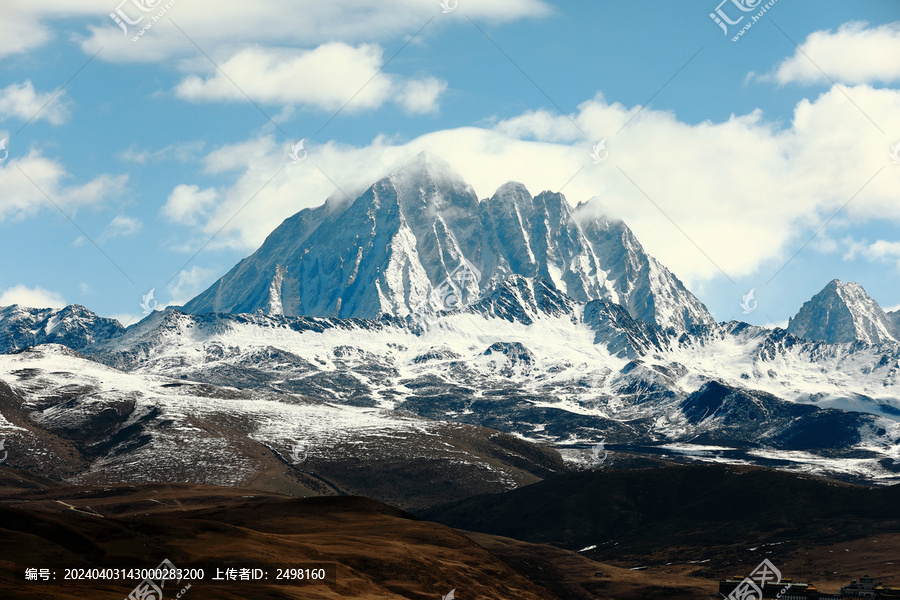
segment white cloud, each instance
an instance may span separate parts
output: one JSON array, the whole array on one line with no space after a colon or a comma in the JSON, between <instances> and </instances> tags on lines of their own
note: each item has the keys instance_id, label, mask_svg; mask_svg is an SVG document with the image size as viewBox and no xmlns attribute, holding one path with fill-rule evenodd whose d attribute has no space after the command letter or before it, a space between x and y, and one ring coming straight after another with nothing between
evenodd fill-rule
<instances>
[{"instance_id":1,"label":"white cloud","mask_svg":"<svg viewBox=\"0 0 900 600\"><path fill-rule=\"evenodd\" d=\"M41 14L49 16L53 13L46 12L46 7L37 7L38 3L9 1L0 3L0 38L3 42L0 46L0 58L37 48L48 42L52 37L52 30L44 23L39 21Z\"/></svg>"},{"instance_id":2,"label":"white cloud","mask_svg":"<svg viewBox=\"0 0 900 600\"><path fill-rule=\"evenodd\" d=\"M138 219L120 215L113 218L111 222L105 227L103 232L100 237L100 241L105 241L120 237L129 237L139 232L143 227L142 222Z\"/></svg>"},{"instance_id":3,"label":"white cloud","mask_svg":"<svg viewBox=\"0 0 900 600\"><path fill-rule=\"evenodd\" d=\"M844 255L844 260L852 260L859 256L861 256L869 260L888 263L892 263L900 270L900 241L894 241L880 240L870 243L863 241L856 241L848 237L845 241L847 245L847 249Z\"/></svg>"},{"instance_id":4,"label":"white cloud","mask_svg":"<svg viewBox=\"0 0 900 600\"><path fill-rule=\"evenodd\" d=\"M161 62L196 54L196 47L167 19L172 18L200 47L215 54L221 49L260 44L313 46L331 41L362 42L387 40L414 33L432 18L431 27L462 21L464 13L472 18L494 23L548 16L553 8L543 0L503 0L479 1L463 0L460 10L446 15L441 13L440 3L417 0L331 0L327 2L306 2L300 10L295 3L284 0L258 0L254 2L222 2L218 0L179 0L136 42L130 41L135 33L155 16L164 4L145 0L144 6L154 5L154 10L140 11L133 2L97 0L4 0L0 5L0 58L39 48L55 37L73 17L91 18L87 37L80 27L72 36L77 36L86 54L90 55L103 47L98 59L114 62ZM125 34L109 15L120 7L130 20L144 19Z\"/></svg>"},{"instance_id":5,"label":"white cloud","mask_svg":"<svg viewBox=\"0 0 900 600\"><path fill-rule=\"evenodd\" d=\"M20 284L0 292L0 306L6 306L17 304L25 307L38 308L61 308L67 305L60 294L45 289L38 286L31 288Z\"/></svg>"},{"instance_id":6,"label":"white cloud","mask_svg":"<svg viewBox=\"0 0 900 600\"><path fill-rule=\"evenodd\" d=\"M418 114L435 112L438 108L438 100L447 87L447 82L431 77L420 80L412 80L407 82L399 96L399 100L409 113Z\"/></svg>"},{"instance_id":7,"label":"white cloud","mask_svg":"<svg viewBox=\"0 0 900 600\"><path fill-rule=\"evenodd\" d=\"M825 75L840 83L853 84L882 82L883 83L900 82L900 21L871 28L865 22L851 22L843 25L836 31L817 31L810 34L792 56L782 61L771 72L759 79L776 81L780 84L795 83L807 85L830 82Z\"/></svg>"},{"instance_id":8,"label":"white cloud","mask_svg":"<svg viewBox=\"0 0 900 600\"><path fill-rule=\"evenodd\" d=\"M215 202L217 198L216 190L212 188L200 190L198 186L181 184L176 187L170 195L166 203L161 210L162 215L171 222L187 225L196 225L198 217L204 214Z\"/></svg>"},{"instance_id":9,"label":"white cloud","mask_svg":"<svg viewBox=\"0 0 900 600\"><path fill-rule=\"evenodd\" d=\"M168 285L167 290L171 296L169 305L180 306L185 304L209 286L214 280L215 271L197 266L194 266L189 269L180 271L175 281Z\"/></svg>"},{"instance_id":10,"label":"white cloud","mask_svg":"<svg viewBox=\"0 0 900 600\"><path fill-rule=\"evenodd\" d=\"M69 111L64 102L65 92L61 92L54 97L55 92L37 93L31 81L27 80L22 84L11 84L5 88L0 89L0 120L14 117L24 121L34 118L36 120L45 120L54 125L59 125L65 122L69 116Z\"/></svg>"},{"instance_id":11,"label":"white cloud","mask_svg":"<svg viewBox=\"0 0 900 600\"><path fill-rule=\"evenodd\" d=\"M254 47L241 50L226 61L206 79L191 74L176 87L176 96L191 101L248 101L247 96L258 102L292 106L299 105L333 111L345 106L347 111L377 108L389 99L393 99L414 113L435 111L438 96L446 89L446 83L433 78L405 81L398 77L380 71L384 64L382 47L372 44L363 44L356 47L335 41L308 51Z\"/></svg>"},{"instance_id":12,"label":"white cloud","mask_svg":"<svg viewBox=\"0 0 900 600\"><path fill-rule=\"evenodd\" d=\"M53 203L66 212L72 218L80 207L101 205L106 199L122 192L128 180L127 175L100 175L82 185L65 185L64 181L71 177L60 163L44 157L35 149L30 150L26 156L15 157L15 148L10 148L10 158L0 166L0 189L4 190L0 197L0 222L10 219L20 219L32 216L44 209L56 210ZM48 201L47 195L53 202Z\"/></svg>"},{"instance_id":13,"label":"white cloud","mask_svg":"<svg viewBox=\"0 0 900 600\"><path fill-rule=\"evenodd\" d=\"M670 113L646 108L617 137L616 133L640 108L606 103L601 96L584 103L571 117L587 135L582 135L567 117L542 111L527 113L487 128L466 127L427 134L401 145L392 145L381 136L362 149L333 143L309 147L309 159L278 171L287 161L288 146L266 136L223 147L206 156L205 171L210 174L237 173L234 184L216 188L216 201L199 221L190 249L195 249L224 227L209 247L229 247L252 252L282 220L304 208L320 205L327 196L343 197L331 179L352 198L400 163L426 149L446 159L484 198L509 179L522 182L533 192L562 189L572 205L596 197L603 211L626 220L646 248L691 286L719 275L718 266L733 278L754 274L763 264L779 265L840 209L846 205L824 234L843 224L862 224L876 220L900 223L900 205L896 201L900 170L889 163L882 134L834 88L814 99L798 102L792 123L783 129L765 120L759 110L721 122L683 123ZM861 85L849 90L885 128L900 130L900 92ZM601 164L592 164L591 145L606 137L609 159Z\"/></svg>"}]
</instances>

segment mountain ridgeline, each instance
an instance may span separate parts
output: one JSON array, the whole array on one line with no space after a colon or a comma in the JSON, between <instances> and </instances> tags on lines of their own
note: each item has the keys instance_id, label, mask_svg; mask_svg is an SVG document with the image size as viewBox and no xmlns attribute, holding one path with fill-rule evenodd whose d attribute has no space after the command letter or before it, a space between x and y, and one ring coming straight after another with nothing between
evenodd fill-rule
<instances>
[{"instance_id":1,"label":"mountain ridgeline","mask_svg":"<svg viewBox=\"0 0 900 600\"><path fill-rule=\"evenodd\" d=\"M246 313L260 311L275 315L373 318L385 314L401 317L434 309L428 303L433 291L468 261L481 275L461 283L460 295L476 297L490 293L512 275L544 279L577 303L602 298L622 305L633 318L680 331L715 322L703 304L664 266L646 253L630 229L623 222L597 215L596 206L584 203L573 209L561 194L546 191L534 196L521 184L511 182L500 187L492 197L480 201L470 187L440 159L424 154L374 184L350 204L329 201L316 208L304 210L284 221L256 252L183 307L186 312L197 314L209 312Z\"/></svg>"}]
</instances>

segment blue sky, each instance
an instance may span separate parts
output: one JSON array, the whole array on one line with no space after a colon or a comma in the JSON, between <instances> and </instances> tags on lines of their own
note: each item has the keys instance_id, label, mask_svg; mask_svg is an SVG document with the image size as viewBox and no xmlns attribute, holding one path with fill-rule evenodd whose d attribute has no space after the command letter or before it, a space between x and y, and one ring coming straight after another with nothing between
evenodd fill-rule
<instances>
[{"instance_id":1,"label":"blue sky","mask_svg":"<svg viewBox=\"0 0 900 600\"><path fill-rule=\"evenodd\" d=\"M283 219L336 193L335 184L351 195L424 148L446 159L486 198L505 180L523 181L533 193L561 190L573 204L594 198L603 211L626 220L650 252L673 270L721 320L737 318L760 324L782 323L832 278L860 282L885 309L900 306L900 166L889 155L900 134L900 5L890 1L775 3L734 42L731 38L768 4L754 0L715 2L551 2L543 0L448 1L446 14L437 0L227 3L189 0L142 0L46 2L14 0L0 5L0 135L10 153L0 164L0 302L56 306L75 302L128 323L141 318L140 299L152 288L160 305L185 302L252 252ZM732 20L745 17L725 34L709 16L718 8ZM118 9L132 20L145 17L125 34L109 15ZM738 302L754 287L758 310L744 315ZM288 150L302 138L309 158L293 165ZM588 154L604 138L609 159L595 165ZM162 11L166 12L135 42L134 32Z\"/></svg>"}]
</instances>

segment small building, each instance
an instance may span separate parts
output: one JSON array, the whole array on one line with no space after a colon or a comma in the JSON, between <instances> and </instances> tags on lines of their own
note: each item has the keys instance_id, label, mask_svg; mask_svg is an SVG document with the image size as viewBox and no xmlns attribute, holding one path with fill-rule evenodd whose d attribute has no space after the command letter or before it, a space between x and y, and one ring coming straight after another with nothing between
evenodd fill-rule
<instances>
[{"instance_id":1,"label":"small building","mask_svg":"<svg viewBox=\"0 0 900 600\"><path fill-rule=\"evenodd\" d=\"M762 594L762 599L771 600L856 600L860 599L875 600L900 600L900 587L885 587L882 583L867 575L857 580L852 580L850 584L842 587L839 594L830 594L821 592L814 586L808 583L794 582L789 579L783 579L778 583L772 583L768 582L761 586ZM743 577L733 577L719 582L719 598L727 599L732 592L745 581Z\"/></svg>"},{"instance_id":2,"label":"small building","mask_svg":"<svg viewBox=\"0 0 900 600\"><path fill-rule=\"evenodd\" d=\"M860 598L864 598L876 600L900 599L900 588L896 587L885 587L881 581L876 581L868 575L856 580L852 580L850 584L841 588L841 598L845 600L854 600Z\"/></svg>"},{"instance_id":3,"label":"small building","mask_svg":"<svg viewBox=\"0 0 900 600\"><path fill-rule=\"evenodd\" d=\"M783 579L777 583L766 582L761 588L763 599L780 600L842 600L842 596L838 594L832 594L821 592L813 585L801 582L794 582L790 579ZM726 599L737 587L743 583L744 578L733 577L719 582L719 596Z\"/></svg>"},{"instance_id":4,"label":"small building","mask_svg":"<svg viewBox=\"0 0 900 600\"><path fill-rule=\"evenodd\" d=\"M763 594L762 598L776 600L842 600L841 595L820 592L816 587L810 584L801 582L794 582L789 579L784 579L777 583L766 582L761 588ZM719 582L719 596L726 599L745 579L734 577Z\"/></svg>"}]
</instances>

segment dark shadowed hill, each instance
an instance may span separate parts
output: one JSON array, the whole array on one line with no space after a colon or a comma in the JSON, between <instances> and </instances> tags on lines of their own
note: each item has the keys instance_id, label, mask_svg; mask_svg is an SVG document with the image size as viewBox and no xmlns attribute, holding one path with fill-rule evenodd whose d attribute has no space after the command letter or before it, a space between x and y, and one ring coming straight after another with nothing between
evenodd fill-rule
<instances>
[{"instance_id":1,"label":"dark shadowed hill","mask_svg":"<svg viewBox=\"0 0 900 600\"><path fill-rule=\"evenodd\" d=\"M64 581L48 584L22 581L13 576L28 567L57 569L58 579L65 576L64 568L154 568L166 557L178 568L204 566L210 574L218 567L263 564L273 576L276 565L330 564L336 573L335 581L322 585L285 585L240 583L190 580L165 589L164 600L169 600L190 582L183 599L248 600L274 599L335 600L342 598L436 600L454 589L459 600L570 600L672 598L687 600L705 599L715 588L715 581L691 576L696 567L682 565L652 572L636 571L600 563L575 553L545 545L525 543L503 537L469 533L419 519L403 511L362 497L323 497L300 499L258 490L186 484L123 485L102 487L61 485L0 466L0 598L7 600L123 600L137 582Z\"/></svg>"},{"instance_id":2,"label":"dark shadowed hill","mask_svg":"<svg viewBox=\"0 0 900 600\"><path fill-rule=\"evenodd\" d=\"M593 558L641 565L705 559L715 555L719 567L765 555L764 544L788 543L787 548L812 547L861 538L876 533L900 532L900 487L868 488L756 468L708 465L700 466L675 466L636 470L598 471L562 475L506 493L480 496L422 511L419 516L462 529L500 535L537 543L547 543L574 550L596 545L588 554Z\"/></svg>"}]
</instances>

